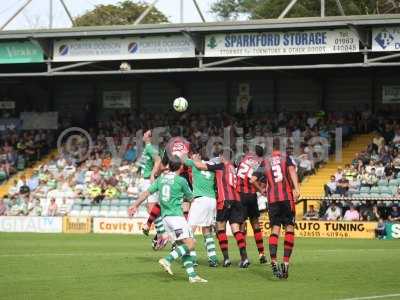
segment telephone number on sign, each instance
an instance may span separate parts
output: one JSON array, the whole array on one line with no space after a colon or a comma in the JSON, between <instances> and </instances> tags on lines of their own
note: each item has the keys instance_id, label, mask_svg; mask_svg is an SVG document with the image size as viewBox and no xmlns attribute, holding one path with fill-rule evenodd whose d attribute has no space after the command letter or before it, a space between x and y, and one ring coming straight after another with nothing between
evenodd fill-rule
<instances>
[{"instance_id":1,"label":"telephone number on sign","mask_svg":"<svg viewBox=\"0 0 400 300\"><path fill-rule=\"evenodd\" d=\"M357 49L356 45L334 45L333 48L333 50L338 52L342 52L357 51Z\"/></svg>"}]
</instances>

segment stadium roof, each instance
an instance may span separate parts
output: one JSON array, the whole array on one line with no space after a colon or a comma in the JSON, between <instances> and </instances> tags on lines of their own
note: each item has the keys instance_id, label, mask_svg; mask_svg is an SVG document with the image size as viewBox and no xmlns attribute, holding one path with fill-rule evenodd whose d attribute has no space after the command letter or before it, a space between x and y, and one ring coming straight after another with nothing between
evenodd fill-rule
<instances>
[{"instance_id":1,"label":"stadium roof","mask_svg":"<svg viewBox=\"0 0 400 300\"><path fill-rule=\"evenodd\" d=\"M168 34L179 33L183 31L200 33L213 32L246 31L275 30L279 30L323 28L329 28L346 27L350 25L358 26L389 25L400 25L400 14L394 14L392 15L377 15L355 16L340 16L320 18L321 17L303 18L266 19L258 20L220 22L165 24L145 24L135 25L113 26L73 27L74 28L52 29L26 30L16 30L0 31L0 39L18 39L41 38L88 37L93 36L137 35L162 34Z\"/></svg>"}]
</instances>

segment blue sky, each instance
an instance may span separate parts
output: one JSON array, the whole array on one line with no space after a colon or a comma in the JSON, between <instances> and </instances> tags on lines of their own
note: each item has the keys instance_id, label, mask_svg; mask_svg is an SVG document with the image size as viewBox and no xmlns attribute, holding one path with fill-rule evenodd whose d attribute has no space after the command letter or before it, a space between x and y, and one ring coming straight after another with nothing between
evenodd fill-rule
<instances>
[{"instance_id":1,"label":"blue sky","mask_svg":"<svg viewBox=\"0 0 400 300\"><path fill-rule=\"evenodd\" d=\"M17 29L24 29L43 28L49 26L49 4L50 0L32 0L25 10L6 27L6 30ZM91 9L98 4L116 4L121 0L64 0L68 6L73 16L81 15L86 11ZM180 0L159 0L156 7L169 17L172 22L179 22L180 18L179 10L180 4ZM27 1L25 0L11 0L7 1L3 0L0 2L7 3L0 6L0 26L4 24L13 13ZM54 13L53 14L53 27L59 28L66 27L70 27L70 22L58 0L53 0ZM201 20L197 13L193 4L192 0L184 0L184 22L200 22ZM217 0L197 0L208 22L209 21L215 21L215 16L209 13L210 7ZM147 0L148 4L154 0Z\"/></svg>"}]
</instances>

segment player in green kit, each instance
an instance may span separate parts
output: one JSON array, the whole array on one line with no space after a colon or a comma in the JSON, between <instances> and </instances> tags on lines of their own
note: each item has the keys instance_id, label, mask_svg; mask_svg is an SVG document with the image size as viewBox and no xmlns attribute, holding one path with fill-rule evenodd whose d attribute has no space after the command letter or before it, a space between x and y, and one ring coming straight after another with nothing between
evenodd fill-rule
<instances>
[{"instance_id":1,"label":"player in green kit","mask_svg":"<svg viewBox=\"0 0 400 300\"><path fill-rule=\"evenodd\" d=\"M148 190L149 186L153 183L158 172L160 168L161 161L159 153L156 147L151 143L152 135L151 130L144 132L143 139L145 146L142 154L143 172L143 180L140 186L140 192L144 192ZM167 244L168 240L162 220L163 219L159 217L154 221L157 234L153 240L153 249L156 250L162 249ZM158 201L158 196L155 192L155 194L149 196L147 200L147 208L149 214L153 207Z\"/></svg>"},{"instance_id":2,"label":"player in green kit","mask_svg":"<svg viewBox=\"0 0 400 300\"><path fill-rule=\"evenodd\" d=\"M159 263L164 270L171 275L173 275L171 264L174 260L181 258L189 278L189 282L194 283L204 283L208 281L197 275L193 265L194 257L189 254L195 249L195 242L192 231L183 214L182 205L183 199L192 200L193 195L186 180L179 175L182 165L177 156L176 159L169 163L169 172L163 174L152 183L148 190L140 194L139 198L135 202L129 209L132 215L136 212L141 203L145 201L150 195L159 192L159 202L161 209L161 217L167 231L179 245L164 258L160 259Z\"/></svg>"},{"instance_id":3,"label":"player in green kit","mask_svg":"<svg viewBox=\"0 0 400 300\"><path fill-rule=\"evenodd\" d=\"M193 161L189 159L185 159L184 164L192 169L192 182L194 198L191 204L188 218L188 222L194 233L197 227L201 227L210 268L211 267L217 267L218 265L215 243L212 233L212 227L216 221L216 208L215 185L215 174L212 172L199 170L195 165ZM207 160L203 155L202 159Z\"/></svg>"}]
</instances>

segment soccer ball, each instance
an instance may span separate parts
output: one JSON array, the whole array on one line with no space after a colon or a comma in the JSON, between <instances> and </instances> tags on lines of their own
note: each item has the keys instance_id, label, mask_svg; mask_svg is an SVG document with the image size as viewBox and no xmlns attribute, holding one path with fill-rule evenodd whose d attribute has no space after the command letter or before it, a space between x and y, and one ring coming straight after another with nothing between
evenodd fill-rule
<instances>
[{"instance_id":1,"label":"soccer ball","mask_svg":"<svg viewBox=\"0 0 400 300\"><path fill-rule=\"evenodd\" d=\"M188 102L185 98L181 97L179 97L174 100L173 105L174 109L178 112L183 112L187 110L188 106Z\"/></svg>"}]
</instances>

